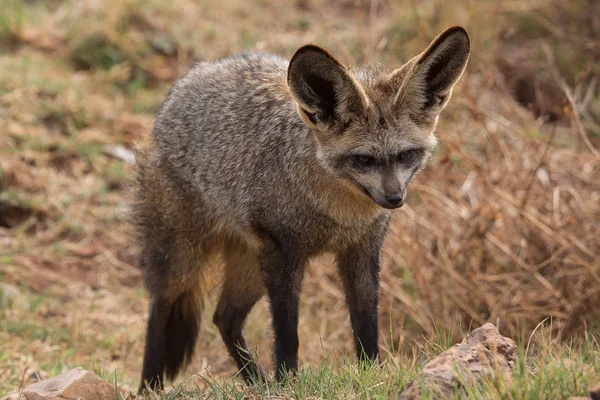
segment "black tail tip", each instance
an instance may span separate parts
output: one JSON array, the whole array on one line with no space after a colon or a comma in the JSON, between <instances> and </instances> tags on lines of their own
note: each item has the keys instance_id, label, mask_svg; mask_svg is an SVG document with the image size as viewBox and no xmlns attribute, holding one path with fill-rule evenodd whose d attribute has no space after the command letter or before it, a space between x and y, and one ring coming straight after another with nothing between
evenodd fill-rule
<instances>
[{"instance_id":1,"label":"black tail tip","mask_svg":"<svg viewBox=\"0 0 600 400\"><path fill-rule=\"evenodd\" d=\"M168 319L166 337L166 359L165 372L167 379L174 380L181 368L187 365L191 361L194 351L199 331L199 327L200 305L195 296L185 293L176 300L173 305Z\"/></svg>"}]
</instances>

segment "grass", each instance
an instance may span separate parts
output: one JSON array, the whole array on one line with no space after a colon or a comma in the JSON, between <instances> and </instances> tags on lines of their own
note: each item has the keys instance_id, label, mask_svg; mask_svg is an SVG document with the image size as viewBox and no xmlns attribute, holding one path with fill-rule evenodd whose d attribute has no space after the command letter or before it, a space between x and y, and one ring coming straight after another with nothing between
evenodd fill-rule
<instances>
[{"instance_id":1,"label":"grass","mask_svg":"<svg viewBox=\"0 0 600 400\"><path fill-rule=\"evenodd\" d=\"M545 0L526 7L511 2L335 0L305 0L292 3L269 0L215 2L184 0L63 0L41 1L7 0L0 9L0 304L0 395L80 365L134 389L138 382L148 301L136 263L137 252L124 217L131 166L106 150L108 146L130 147L146 140L159 106L173 80L197 61L212 60L252 48L289 57L304 42L320 43L350 65L379 60L393 69L422 50L440 30L454 24L464 25L472 36L472 55L468 67L439 123L440 148L431 166L412 184L408 204L396 214L385 245L380 302L381 339L385 362L382 368L357 369L353 361L348 316L331 258L318 259L309 267L301 302L300 327L302 372L283 386L245 387L233 376L234 368L211 320L215 291L209 294L196 356L172 392L162 397L249 398L394 398L430 358L460 340L463 334L488 321L499 325L502 333L517 339L522 352L511 383L494 381L468 389L470 398L561 398L586 392L586 388L599 380L598 331L600 288L600 203L598 197L600 130L600 46L597 36L599 22L592 0L565 2ZM267 368L271 368L267 302L261 301L249 318L245 334ZM579 122L556 77L563 79L579 113ZM537 325L550 316L553 322L534 335L525 358L528 339ZM552 57L541 49L546 42ZM544 121L550 112L556 120Z\"/></svg>"},{"instance_id":2,"label":"grass","mask_svg":"<svg viewBox=\"0 0 600 400\"><path fill-rule=\"evenodd\" d=\"M87 308L74 313L69 307L80 308L78 304L68 305L64 299L52 293L40 295L24 287L2 285L0 292L0 340L17 336L31 352L36 352L38 346L47 347L50 354L44 358L51 361L38 364L36 360L28 360L28 370L22 370L20 360L15 360L14 355L23 350L8 346L0 352L2 379L0 391L9 392L21 386L23 380L50 377L76 366L81 366L98 374L109 381L133 391L136 387L135 374L120 366L118 360L125 355L121 335L140 322L132 322L116 327L121 332L101 332L85 327L106 310L107 301L101 293L91 294L91 299L80 299L88 304ZM383 366L371 365L361 369L349 353L334 350L322 352L316 361L303 364L298 375L279 385L271 381L261 386L245 386L237 376L224 377L211 366L206 366L181 378L158 397L162 399L183 398L231 399L254 398L362 398L381 399L397 397L411 380L417 377L426 361L435 357L450 347L457 332L438 330L433 337L410 351L403 351L383 346ZM475 399L488 398L524 399L565 398L571 395L584 395L588 389L600 380L600 347L598 334L594 331L584 336L565 342L559 342L552 335L552 324L547 322L531 336L519 340L518 358L509 379L501 378L483 381L479 386L467 388L467 398ZM137 307L141 293L138 289L125 293L121 293L118 306ZM59 321L68 314L74 319L65 324ZM130 346L142 338L137 335L130 337ZM45 322L50 316L60 323L50 324ZM14 338L8 342L14 347ZM87 355L81 349L88 349Z\"/></svg>"},{"instance_id":3,"label":"grass","mask_svg":"<svg viewBox=\"0 0 600 400\"><path fill-rule=\"evenodd\" d=\"M362 368L358 367L353 359L344 357L334 360L326 359L316 366L310 365L305 367L296 375L279 384L271 381L264 385L248 386L241 384L239 378L217 379L208 370L189 376L181 382L160 395L161 399L184 398L229 399L260 398L277 398L304 399L311 398L344 399L358 398L381 399L396 398L413 379L418 379L423 363L448 348L449 343L440 337L438 342L429 342L430 351L416 353L411 357L388 353L382 366L372 365ZM545 398L566 398L573 395L586 395L590 387L595 385L600 377L600 347L597 341L598 336L589 335L577 344L559 345L543 329L529 342L530 349L520 345L512 374L488 379L475 386L468 386L461 395L458 391L456 397L474 399L511 399L534 400ZM422 399L435 399L435 393L422 388Z\"/></svg>"}]
</instances>

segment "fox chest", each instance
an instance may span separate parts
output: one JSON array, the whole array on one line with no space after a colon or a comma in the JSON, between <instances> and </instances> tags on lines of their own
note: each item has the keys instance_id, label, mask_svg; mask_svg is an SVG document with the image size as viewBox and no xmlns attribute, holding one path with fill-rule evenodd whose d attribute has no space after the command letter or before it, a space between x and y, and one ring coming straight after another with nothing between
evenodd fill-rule
<instances>
[{"instance_id":1,"label":"fox chest","mask_svg":"<svg viewBox=\"0 0 600 400\"><path fill-rule=\"evenodd\" d=\"M370 240L370 238L382 223L386 224L388 219L387 215L382 215L378 218L374 218L366 220L361 220L354 224L340 224L339 222L328 217L313 217L298 238L302 245L310 254L310 256L314 256L324 253L336 253L344 250L353 245Z\"/></svg>"},{"instance_id":2,"label":"fox chest","mask_svg":"<svg viewBox=\"0 0 600 400\"><path fill-rule=\"evenodd\" d=\"M353 245L368 241L375 232L381 232L380 226L386 226L390 216L390 212L380 208L366 210L354 210L351 214L341 207L337 208L343 212L336 213L309 204L302 208L296 204L292 207L277 207L265 208L255 214L252 223L257 235L262 237L268 241L272 240L284 246L294 248L301 252L308 257L313 257L323 253L342 251Z\"/></svg>"}]
</instances>

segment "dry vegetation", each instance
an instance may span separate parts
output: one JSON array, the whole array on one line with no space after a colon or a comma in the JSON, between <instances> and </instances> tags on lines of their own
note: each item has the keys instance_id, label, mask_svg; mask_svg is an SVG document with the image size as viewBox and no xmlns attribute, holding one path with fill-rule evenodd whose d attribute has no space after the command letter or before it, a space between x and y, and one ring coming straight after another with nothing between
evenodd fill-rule
<instances>
[{"instance_id":1,"label":"dry vegetation","mask_svg":"<svg viewBox=\"0 0 600 400\"><path fill-rule=\"evenodd\" d=\"M0 343L0 393L78 365L118 374L119 381L135 386L141 365L147 302L136 265L136 251L123 216L129 196L125 187L131 171L127 163L110 152L116 144L129 148L150 131L154 114L172 81L196 60L210 60L249 48L290 56L298 46L310 41L326 46L351 65L380 60L394 66L417 54L436 33L451 24L463 24L472 35L473 54L467 71L439 125L440 150L431 166L413 183L407 206L397 212L385 249L381 296L382 343L389 363L413 371L422 358L411 359L411 350L430 349L423 338L437 338L442 347L459 339L461 332L490 320L504 333L524 342L540 321L553 339L598 338L600 311L600 8L595 0L555 1L399 1L237 0L221 2L182 0L3 0L0 10ZM351 351L348 318L331 258L315 261L309 270L302 298L300 328L302 364L317 366L326 356L332 366ZM211 377L228 377L234 370L210 318L205 318L196 357L188 372L208 371ZM247 326L248 338L268 366L271 340L264 301L253 311ZM389 375L402 386L410 375Z\"/></svg>"}]
</instances>

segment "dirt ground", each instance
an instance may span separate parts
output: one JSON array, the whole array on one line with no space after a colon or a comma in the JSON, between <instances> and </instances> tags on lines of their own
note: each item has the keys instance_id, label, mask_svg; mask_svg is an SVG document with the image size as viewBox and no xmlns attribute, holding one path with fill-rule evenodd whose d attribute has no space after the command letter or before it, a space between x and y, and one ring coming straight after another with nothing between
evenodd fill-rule
<instances>
[{"instance_id":1,"label":"dirt ground","mask_svg":"<svg viewBox=\"0 0 600 400\"><path fill-rule=\"evenodd\" d=\"M453 24L464 25L471 34L473 48L469 66L441 119L437 132L441 143L432 165L412 183L407 205L396 212L385 248L380 301L381 338L386 357L418 350L427 338L443 335L453 342L465 331L489 321L516 339L524 338L542 321L560 340L586 333L598 334L600 285L600 11L594 1L483 1L299 0L291 2L264 0L219 2L183 0L49 0L6 0L0 11L0 343L0 394L76 366L91 368L135 387L140 372L148 301L136 264L136 247L124 218L130 198L127 185L132 172L125 151L142 142L151 129L155 113L173 80L197 60L211 60L251 48L290 57L296 48L310 41L323 45L351 66L380 61L395 67L420 52L439 31ZM352 353L348 316L331 257L313 261L304 284L300 316L300 364L311 365ZM233 375L234 368L211 320L214 296L210 293L197 351L188 372L205 371L215 377ZM271 339L267 305L264 299L253 311L245 328L248 340L269 368Z\"/></svg>"}]
</instances>

